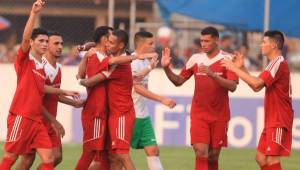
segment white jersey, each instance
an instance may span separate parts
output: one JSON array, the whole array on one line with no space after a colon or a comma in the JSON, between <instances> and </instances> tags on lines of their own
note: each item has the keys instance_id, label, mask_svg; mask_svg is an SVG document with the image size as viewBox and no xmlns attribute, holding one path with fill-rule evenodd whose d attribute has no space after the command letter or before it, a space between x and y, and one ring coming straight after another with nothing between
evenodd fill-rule
<instances>
[{"instance_id":1,"label":"white jersey","mask_svg":"<svg viewBox=\"0 0 300 170\"><path fill-rule=\"evenodd\" d=\"M134 104L136 118L145 118L149 116L150 116L149 111L146 105L145 99L146 98L136 92L133 87L132 93L132 97ZM147 59L143 59L145 60L136 60L132 61L131 65L132 71L132 76L133 76L137 75L140 71L146 68L147 68L150 63L151 62ZM143 79L141 82L144 87L147 88L148 88L148 79L149 75L147 74Z\"/></svg>"}]
</instances>

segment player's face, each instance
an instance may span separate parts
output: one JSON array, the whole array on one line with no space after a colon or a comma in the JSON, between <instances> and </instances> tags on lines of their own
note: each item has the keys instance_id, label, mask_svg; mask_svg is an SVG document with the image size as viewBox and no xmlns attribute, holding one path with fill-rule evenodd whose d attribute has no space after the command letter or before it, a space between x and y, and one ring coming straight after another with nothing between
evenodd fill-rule
<instances>
[{"instance_id":1,"label":"player's face","mask_svg":"<svg viewBox=\"0 0 300 170\"><path fill-rule=\"evenodd\" d=\"M210 35L201 35L200 40L202 48L202 51L205 53L210 53L214 51L218 46L218 38L213 37Z\"/></svg>"},{"instance_id":2,"label":"player's face","mask_svg":"<svg viewBox=\"0 0 300 170\"><path fill-rule=\"evenodd\" d=\"M47 52L48 46L48 36L46 35L39 35L33 40L31 40L31 44L30 42L32 50L36 51L34 52L41 55L45 54L46 50Z\"/></svg>"},{"instance_id":3,"label":"player's face","mask_svg":"<svg viewBox=\"0 0 300 170\"><path fill-rule=\"evenodd\" d=\"M109 52L114 55L114 54L118 53L122 48L123 50L123 43L121 43L115 35L110 35L108 39L108 44Z\"/></svg>"},{"instance_id":4,"label":"player's face","mask_svg":"<svg viewBox=\"0 0 300 170\"><path fill-rule=\"evenodd\" d=\"M108 51L109 47L109 34L100 38L102 39L100 40L101 42L100 43L105 47L105 51Z\"/></svg>"},{"instance_id":5,"label":"player's face","mask_svg":"<svg viewBox=\"0 0 300 170\"><path fill-rule=\"evenodd\" d=\"M155 47L154 38L148 38L144 39L141 43L142 49L143 52L148 53L153 52L155 51Z\"/></svg>"},{"instance_id":6,"label":"player's face","mask_svg":"<svg viewBox=\"0 0 300 170\"><path fill-rule=\"evenodd\" d=\"M270 52L271 54L272 52L276 46L276 44L268 37L263 37L263 40L261 44L261 49L262 55L267 56L269 56Z\"/></svg>"},{"instance_id":7,"label":"player's face","mask_svg":"<svg viewBox=\"0 0 300 170\"><path fill-rule=\"evenodd\" d=\"M48 51L52 56L59 57L62 55L63 44L63 40L61 36L53 35L55 36L50 36L49 39Z\"/></svg>"}]
</instances>

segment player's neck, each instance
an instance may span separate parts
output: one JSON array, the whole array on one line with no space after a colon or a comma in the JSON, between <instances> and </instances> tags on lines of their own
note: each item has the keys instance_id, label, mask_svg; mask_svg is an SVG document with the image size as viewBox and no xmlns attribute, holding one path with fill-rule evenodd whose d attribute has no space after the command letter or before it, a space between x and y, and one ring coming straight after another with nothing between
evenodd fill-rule
<instances>
[{"instance_id":1,"label":"player's neck","mask_svg":"<svg viewBox=\"0 0 300 170\"><path fill-rule=\"evenodd\" d=\"M279 50L275 50L273 51L268 55L267 56L269 60L273 60L277 58L278 56L282 56L282 52Z\"/></svg>"},{"instance_id":2,"label":"player's neck","mask_svg":"<svg viewBox=\"0 0 300 170\"><path fill-rule=\"evenodd\" d=\"M31 50L31 53L34 58L39 62L42 62L42 55L44 54L40 54L34 50Z\"/></svg>"},{"instance_id":3,"label":"player's neck","mask_svg":"<svg viewBox=\"0 0 300 170\"><path fill-rule=\"evenodd\" d=\"M54 67L56 67L56 63L57 61L56 57L48 53L46 53L45 57L50 64Z\"/></svg>"},{"instance_id":4,"label":"player's neck","mask_svg":"<svg viewBox=\"0 0 300 170\"><path fill-rule=\"evenodd\" d=\"M94 47L98 50L97 51L101 52L105 52L106 50L105 49L105 45L98 44Z\"/></svg>"},{"instance_id":5,"label":"player's neck","mask_svg":"<svg viewBox=\"0 0 300 170\"><path fill-rule=\"evenodd\" d=\"M220 49L217 48L208 53L206 53L208 57L209 58L211 58L209 59L213 58L219 54L220 50Z\"/></svg>"},{"instance_id":6,"label":"player's neck","mask_svg":"<svg viewBox=\"0 0 300 170\"><path fill-rule=\"evenodd\" d=\"M141 54L146 53L142 50L137 48L135 51L137 54Z\"/></svg>"}]
</instances>

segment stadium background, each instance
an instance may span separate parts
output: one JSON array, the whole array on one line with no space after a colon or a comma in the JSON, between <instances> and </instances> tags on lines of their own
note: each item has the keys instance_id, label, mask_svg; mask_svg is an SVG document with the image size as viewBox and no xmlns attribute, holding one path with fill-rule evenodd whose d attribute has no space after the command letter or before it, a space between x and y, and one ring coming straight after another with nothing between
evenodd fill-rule
<instances>
[{"instance_id":1,"label":"stadium background","mask_svg":"<svg viewBox=\"0 0 300 170\"><path fill-rule=\"evenodd\" d=\"M174 87L167 79L162 70L158 68L150 75L149 88L155 92L172 97L177 101L178 105L172 110L160 104L148 101L158 142L162 147L162 161L167 169L192 169L193 163L193 152L189 145L189 111L194 83L191 78L183 87ZM237 91L231 94L230 100L232 117L229 128L229 148L224 151L221 158L221 165L226 169L257 169L254 159L255 149L263 123L263 91L259 93L254 93L241 81ZM95 27L102 25L106 25L110 22L108 18L108 0L50 0L40 16L37 25L50 29L59 31L63 34L65 43L64 58L70 56L74 46L89 40ZM10 21L8 28L0 30L0 46L5 46L6 50L13 50L20 41L25 23L33 0L0 0L0 15ZM82 132L80 118L80 109L76 109L60 104L58 111L58 118L63 124L66 130L66 135L63 139L65 147L64 162L58 169L72 169L81 151L80 144ZM171 20L173 26L170 35L170 44L177 47L180 55L184 56L187 48L193 45L193 39L198 36L201 28L205 27L208 23L179 15L174 15ZM5 140L6 130L6 118L16 85L16 77L12 64L2 63L0 67L0 141ZM299 169L300 159L300 91L298 87L300 83L300 74L297 69L299 63L292 63L293 67L292 80L295 116L293 130L293 150L292 157L283 161L283 166L290 170ZM158 30L163 24L157 4L152 0L137 0L136 17L136 22L133 26L133 32L143 28L158 35ZM239 45L246 40L250 48L249 55L257 56L261 32L245 32L234 29L229 29L221 25L214 25L221 30L221 36L229 33L235 36ZM122 28L130 32L130 0L115 0L113 27ZM81 91L84 96L85 89L79 86L74 78L77 70L76 64L72 66L66 64L63 68L62 88ZM146 169L146 163L142 155L142 151L133 151L133 158L139 169ZM293 50L297 51L298 39L289 38L293 44L289 56L294 55Z\"/></svg>"}]
</instances>

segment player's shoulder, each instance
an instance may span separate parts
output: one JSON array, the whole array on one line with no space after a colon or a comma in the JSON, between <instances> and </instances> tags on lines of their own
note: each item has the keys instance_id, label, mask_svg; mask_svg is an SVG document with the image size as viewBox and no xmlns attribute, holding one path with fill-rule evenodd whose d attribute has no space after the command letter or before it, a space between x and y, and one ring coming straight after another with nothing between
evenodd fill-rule
<instances>
[{"instance_id":1,"label":"player's shoulder","mask_svg":"<svg viewBox=\"0 0 300 170\"><path fill-rule=\"evenodd\" d=\"M192 55L189 59L186 64L186 68L188 69L192 67L196 64L200 62L206 58L206 54L201 52L202 53L196 53Z\"/></svg>"},{"instance_id":2,"label":"player's shoulder","mask_svg":"<svg viewBox=\"0 0 300 170\"><path fill-rule=\"evenodd\" d=\"M221 50L219 54L220 59L222 59L227 58L232 60L234 58L232 57L233 55L234 54Z\"/></svg>"}]
</instances>

